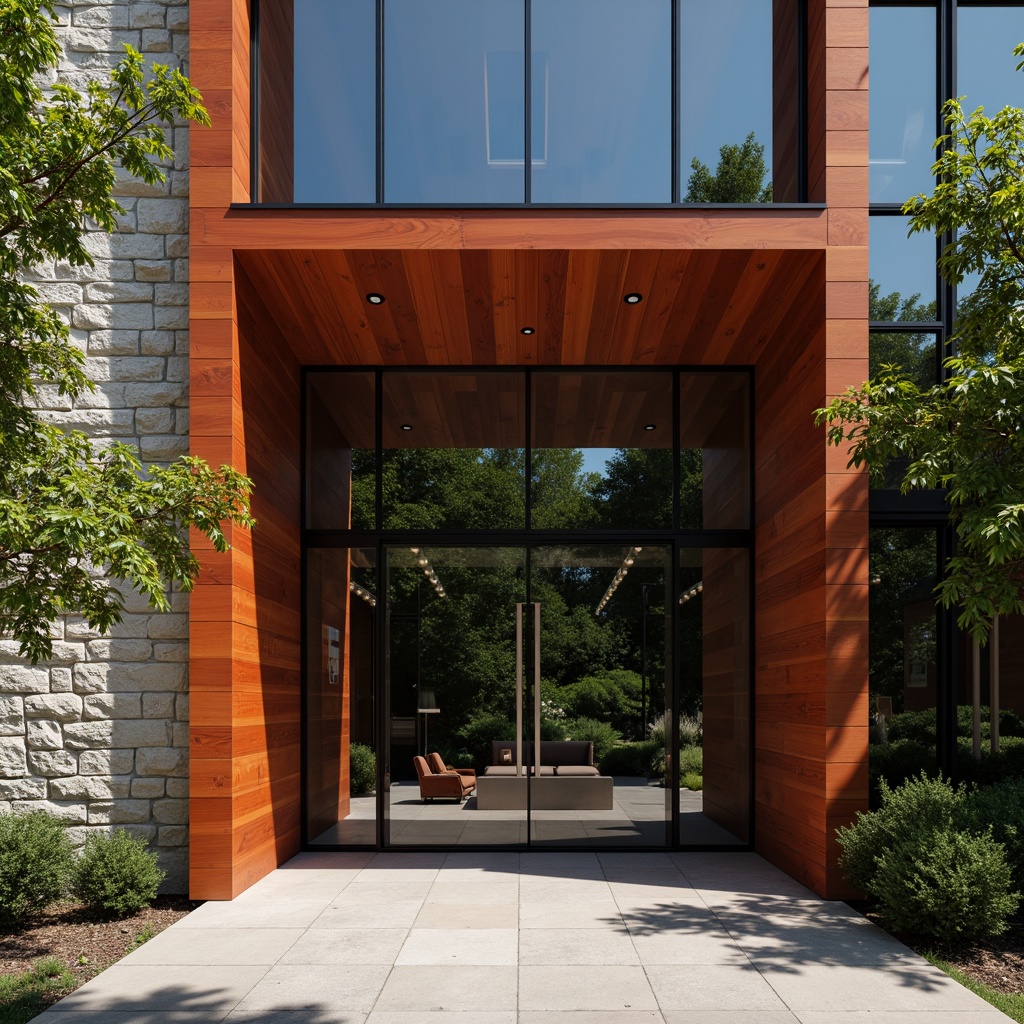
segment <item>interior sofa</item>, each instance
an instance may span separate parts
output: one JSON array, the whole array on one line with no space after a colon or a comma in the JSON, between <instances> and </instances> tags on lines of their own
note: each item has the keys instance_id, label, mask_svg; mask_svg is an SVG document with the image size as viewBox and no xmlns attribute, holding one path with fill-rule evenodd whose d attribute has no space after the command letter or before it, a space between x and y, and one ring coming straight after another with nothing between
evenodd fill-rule
<instances>
[{"instance_id":1,"label":"interior sofa","mask_svg":"<svg viewBox=\"0 0 1024 1024\"><path fill-rule=\"evenodd\" d=\"M613 779L608 776L602 776L594 763L593 743L589 741L540 741L539 747L539 764L531 767L532 779L527 793L527 779L520 772L516 756L516 744L509 741L492 741L492 764L477 781L477 808L484 810L526 810L528 798L531 809L572 810L609 810L613 808ZM528 765L533 761L533 741L525 741L523 745L523 758Z\"/></svg>"}]
</instances>

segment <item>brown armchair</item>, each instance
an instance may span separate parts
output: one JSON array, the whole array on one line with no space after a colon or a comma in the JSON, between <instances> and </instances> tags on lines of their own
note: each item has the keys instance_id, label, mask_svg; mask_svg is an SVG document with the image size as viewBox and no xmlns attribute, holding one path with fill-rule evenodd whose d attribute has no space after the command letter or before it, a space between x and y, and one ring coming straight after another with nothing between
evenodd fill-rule
<instances>
[{"instance_id":1,"label":"brown armchair","mask_svg":"<svg viewBox=\"0 0 1024 1024\"><path fill-rule=\"evenodd\" d=\"M448 774L455 772L466 779L472 779L475 786L476 778L476 774L475 769L469 768L450 768L446 766L443 760L438 752L432 752L427 756L428 763L431 770L435 775L440 774Z\"/></svg>"},{"instance_id":2,"label":"brown armchair","mask_svg":"<svg viewBox=\"0 0 1024 1024\"><path fill-rule=\"evenodd\" d=\"M476 786L475 771L471 777L455 771L433 772L426 759L421 756L415 756L413 760L418 779L421 797L424 802L436 798L449 798L461 802Z\"/></svg>"}]
</instances>

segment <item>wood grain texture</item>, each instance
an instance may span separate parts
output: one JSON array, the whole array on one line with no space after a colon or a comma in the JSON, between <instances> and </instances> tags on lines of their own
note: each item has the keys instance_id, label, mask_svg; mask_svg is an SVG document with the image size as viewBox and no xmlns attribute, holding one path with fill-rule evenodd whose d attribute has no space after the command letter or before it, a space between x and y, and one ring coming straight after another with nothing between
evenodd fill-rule
<instances>
[{"instance_id":1,"label":"wood grain texture","mask_svg":"<svg viewBox=\"0 0 1024 1024\"><path fill-rule=\"evenodd\" d=\"M659 251L615 250L497 250L486 255L470 252L352 250L341 252L270 250L240 252L238 257L300 362L360 365L469 365L694 364L735 365L755 361L760 348L783 321L793 322L806 314L804 285L821 255L814 251L746 250ZM640 292L644 301L634 306L622 301L627 292ZM386 296L376 307L365 300L370 291ZM523 327L535 329L531 336L519 333Z\"/></svg>"},{"instance_id":2,"label":"wood grain texture","mask_svg":"<svg viewBox=\"0 0 1024 1024\"><path fill-rule=\"evenodd\" d=\"M192 132L192 450L216 463L228 461L255 477L258 530L221 556L198 544L204 570L192 604L192 895L230 899L296 850L299 842L299 367L303 365L546 366L694 364L755 367L755 716L755 843L758 850L823 895L844 896L831 831L866 803L866 585L867 492L860 474L847 471L842 453L828 451L810 416L833 389L859 380L867 350L867 153L863 119L867 72L866 3L860 0L808 0L808 178L810 199L829 208L671 211L435 210L349 211L230 209L249 198L249 6L246 0L192 0L192 77L206 97L215 125ZM778 195L790 187L794 112L779 104L773 113ZM719 647L708 647L708 659L724 713L709 714L712 731L740 714ZM461 435L474 431L473 402L439 391L429 401L461 402ZM780 81L791 73L792 49L781 31L774 39ZM640 418L625 399L614 429L629 436ZM343 723L335 750L344 761L344 701L323 718ZM621 302L631 289L645 294L639 308ZM368 290L387 295L384 306L367 307ZM737 808L711 793L723 816ZM359 416L339 427L357 437ZM780 20L795 7L778 2ZM709 628L707 644L726 634Z\"/></svg>"}]
</instances>

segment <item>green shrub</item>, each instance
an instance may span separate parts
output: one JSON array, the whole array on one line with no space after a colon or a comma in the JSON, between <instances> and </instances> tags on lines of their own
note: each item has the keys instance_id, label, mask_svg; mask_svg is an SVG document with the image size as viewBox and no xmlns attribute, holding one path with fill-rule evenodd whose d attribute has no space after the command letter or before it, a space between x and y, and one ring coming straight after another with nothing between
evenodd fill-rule
<instances>
[{"instance_id":1,"label":"green shrub","mask_svg":"<svg viewBox=\"0 0 1024 1024\"><path fill-rule=\"evenodd\" d=\"M88 837L83 850L73 866L72 887L73 894L98 914L120 917L141 910L152 902L165 875L158 865L156 855L147 851L147 841L140 837L135 837L122 828L110 834L94 834Z\"/></svg>"},{"instance_id":2,"label":"green shrub","mask_svg":"<svg viewBox=\"0 0 1024 1024\"><path fill-rule=\"evenodd\" d=\"M1024 779L1010 779L997 784L972 791L968 795L965 808L967 824L972 832L981 833L990 827L994 839L1004 847L1006 858L1011 870L1015 887L1024 891Z\"/></svg>"},{"instance_id":3,"label":"green shrub","mask_svg":"<svg viewBox=\"0 0 1024 1024\"><path fill-rule=\"evenodd\" d=\"M962 822L967 793L964 787L955 788L946 780L929 778L922 772L919 776L894 789L889 787L883 779L880 783L881 808L864 814L859 812L853 826L837 829L837 838L842 849L839 864L853 885L871 893L879 856L916 836L926 837L935 831L954 828Z\"/></svg>"},{"instance_id":4,"label":"green shrub","mask_svg":"<svg viewBox=\"0 0 1024 1024\"><path fill-rule=\"evenodd\" d=\"M1024 736L1024 720L1014 711L1010 709L1001 709L999 717L999 731L1001 737L1019 737ZM957 736L969 738L973 736L973 707L969 705L958 705L957 710ZM981 728L982 738L987 741L990 737L990 708L983 704L980 708Z\"/></svg>"},{"instance_id":5,"label":"green shrub","mask_svg":"<svg viewBox=\"0 0 1024 1024\"><path fill-rule=\"evenodd\" d=\"M936 742L936 712L934 708L921 711L904 712L894 715L889 723L887 732L890 743L907 740L922 744L934 746Z\"/></svg>"},{"instance_id":6,"label":"green shrub","mask_svg":"<svg viewBox=\"0 0 1024 1024\"><path fill-rule=\"evenodd\" d=\"M680 787L695 791L700 791L703 787L703 778L701 773L690 771L686 771L681 774L680 783Z\"/></svg>"},{"instance_id":7,"label":"green shrub","mask_svg":"<svg viewBox=\"0 0 1024 1024\"><path fill-rule=\"evenodd\" d=\"M589 718L607 722L622 734L629 736L636 735L640 724L641 708L642 679L637 673L621 668L586 677L559 690L558 700L569 719Z\"/></svg>"},{"instance_id":8,"label":"green shrub","mask_svg":"<svg viewBox=\"0 0 1024 1024\"><path fill-rule=\"evenodd\" d=\"M25 815L0 814L0 923L14 924L33 912L43 909L65 894L72 864L72 850L62 821L42 812Z\"/></svg>"},{"instance_id":9,"label":"green shrub","mask_svg":"<svg viewBox=\"0 0 1024 1024\"><path fill-rule=\"evenodd\" d=\"M620 733L610 725L604 722L592 719L582 718L566 722L566 734L569 739L593 742L595 763L600 763L606 753L612 749L621 739Z\"/></svg>"},{"instance_id":10,"label":"green shrub","mask_svg":"<svg viewBox=\"0 0 1024 1024\"><path fill-rule=\"evenodd\" d=\"M663 773L663 749L660 744L650 741L639 741L619 744L607 752L599 762L599 769L602 775L654 777Z\"/></svg>"},{"instance_id":11,"label":"green shrub","mask_svg":"<svg viewBox=\"0 0 1024 1024\"><path fill-rule=\"evenodd\" d=\"M492 742L496 740L510 742L515 740L515 723L502 715L483 715L475 718L462 727L456 735L454 744L466 750L472 755L473 765L479 772L492 763Z\"/></svg>"},{"instance_id":12,"label":"green shrub","mask_svg":"<svg viewBox=\"0 0 1024 1024\"><path fill-rule=\"evenodd\" d=\"M681 747L694 746L700 746L702 742L702 724L699 717L686 715L680 715L677 723L679 734L679 742ZM664 747L666 743L666 716L663 714L655 720L650 729L648 738L659 743Z\"/></svg>"},{"instance_id":13,"label":"green shrub","mask_svg":"<svg viewBox=\"0 0 1024 1024\"><path fill-rule=\"evenodd\" d=\"M542 718L540 726L542 741L559 741L567 738L567 725L563 720Z\"/></svg>"},{"instance_id":14,"label":"green shrub","mask_svg":"<svg viewBox=\"0 0 1024 1024\"><path fill-rule=\"evenodd\" d=\"M871 808L879 807L880 801L880 784L884 781L891 790L923 772L930 776L939 776L934 741L929 745L910 739L906 739L879 745L872 744L869 749L869 771Z\"/></svg>"},{"instance_id":15,"label":"green shrub","mask_svg":"<svg viewBox=\"0 0 1024 1024\"><path fill-rule=\"evenodd\" d=\"M983 748L981 760L973 757L973 743L970 738L960 737L957 744L957 775L964 781L982 786L988 786L1007 780L1018 779L1024 777L1024 740L1017 737L1007 737L1002 739L999 751L994 754ZM983 740L984 747L988 747L988 740Z\"/></svg>"},{"instance_id":16,"label":"green shrub","mask_svg":"<svg viewBox=\"0 0 1024 1024\"><path fill-rule=\"evenodd\" d=\"M1020 902L1020 893L1013 890L1011 873L1002 848L989 833L977 835L946 826L929 831L912 829L905 838L880 853L869 890L874 897L888 927L916 938L944 943L968 942L998 934L1005 930L1007 918L1015 912Z\"/></svg>"},{"instance_id":17,"label":"green shrub","mask_svg":"<svg viewBox=\"0 0 1024 1024\"><path fill-rule=\"evenodd\" d=\"M702 747L698 746L685 746L680 749L679 757L680 767L680 773L688 773L703 774L703 754Z\"/></svg>"},{"instance_id":18,"label":"green shrub","mask_svg":"<svg viewBox=\"0 0 1024 1024\"><path fill-rule=\"evenodd\" d=\"M376 784L376 759L374 750L368 745L353 743L350 746L349 760L350 764L350 794L354 796L368 793L374 791Z\"/></svg>"}]
</instances>

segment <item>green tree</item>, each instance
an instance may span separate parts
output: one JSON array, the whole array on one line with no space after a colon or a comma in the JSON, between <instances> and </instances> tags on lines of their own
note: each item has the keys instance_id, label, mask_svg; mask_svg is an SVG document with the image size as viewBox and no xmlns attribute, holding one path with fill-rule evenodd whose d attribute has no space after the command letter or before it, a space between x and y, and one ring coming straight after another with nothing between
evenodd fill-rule
<instances>
[{"instance_id":1,"label":"green tree","mask_svg":"<svg viewBox=\"0 0 1024 1024\"><path fill-rule=\"evenodd\" d=\"M39 82L57 68L60 50L47 0L0 0L0 281L0 525L0 631L18 640L22 654L34 661L51 655L49 622L63 611L79 611L94 628L107 629L124 612L119 580L139 588L159 610L169 606L165 588L172 582L189 589L199 568L188 544L187 527L197 527L220 551L228 547L223 522L249 526L249 481L226 466L215 472L198 459L184 458L168 467L150 467L145 478L135 451L120 443L95 452L84 434L63 432L38 420L31 406L43 385L76 399L92 386L85 374L82 353L71 344L67 326L24 278L31 266L59 259L78 266L92 262L82 239L86 218L111 231L121 208L112 194L116 179L115 162L150 185L165 179L158 162L171 157L161 124L180 118L209 124L198 94L178 71L155 65L147 78L141 55L129 47L107 82L92 81L84 94L58 82L44 94Z\"/></svg>"},{"instance_id":2,"label":"green tree","mask_svg":"<svg viewBox=\"0 0 1024 1024\"><path fill-rule=\"evenodd\" d=\"M938 140L941 151L934 169L941 181L931 196L918 195L904 205L914 231L956 233L938 261L941 273L955 285L971 272L981 273L978 289L960 305L954 339L957 354L946 359L947 381L923 387L895 367L885 367L875 377L818 411L818 422L827 423L829 442L849 446L852 465L867 465L875 481L884 481L887 468L906 459L899 472L901 491L944 488L959 545L936 589L943 606L960 608L958 624L984 642L994 615L1024 612L1024 326L1020 312L1024 298L1024 110L1007 107L990 119L981 108L967 115L958 101L949 101L943 110L948 133ZM1024 43L1013 52L1024 55Z\"/></svg>"},{"instance_id":3,"label":"green tree","mask_svg":"<svg viewBox=\"0 0 1024 1024\"><path fill-rule=\"evenodd\" d=\"M692 160L685 201L696 203L772 203L772 182L764 182L769 172L764 156L765 146L757 141L752 131L746 137L742 144L726 144L720 147L718 164L714 174L697 157Z\"/></svg>"}]
</instances>

